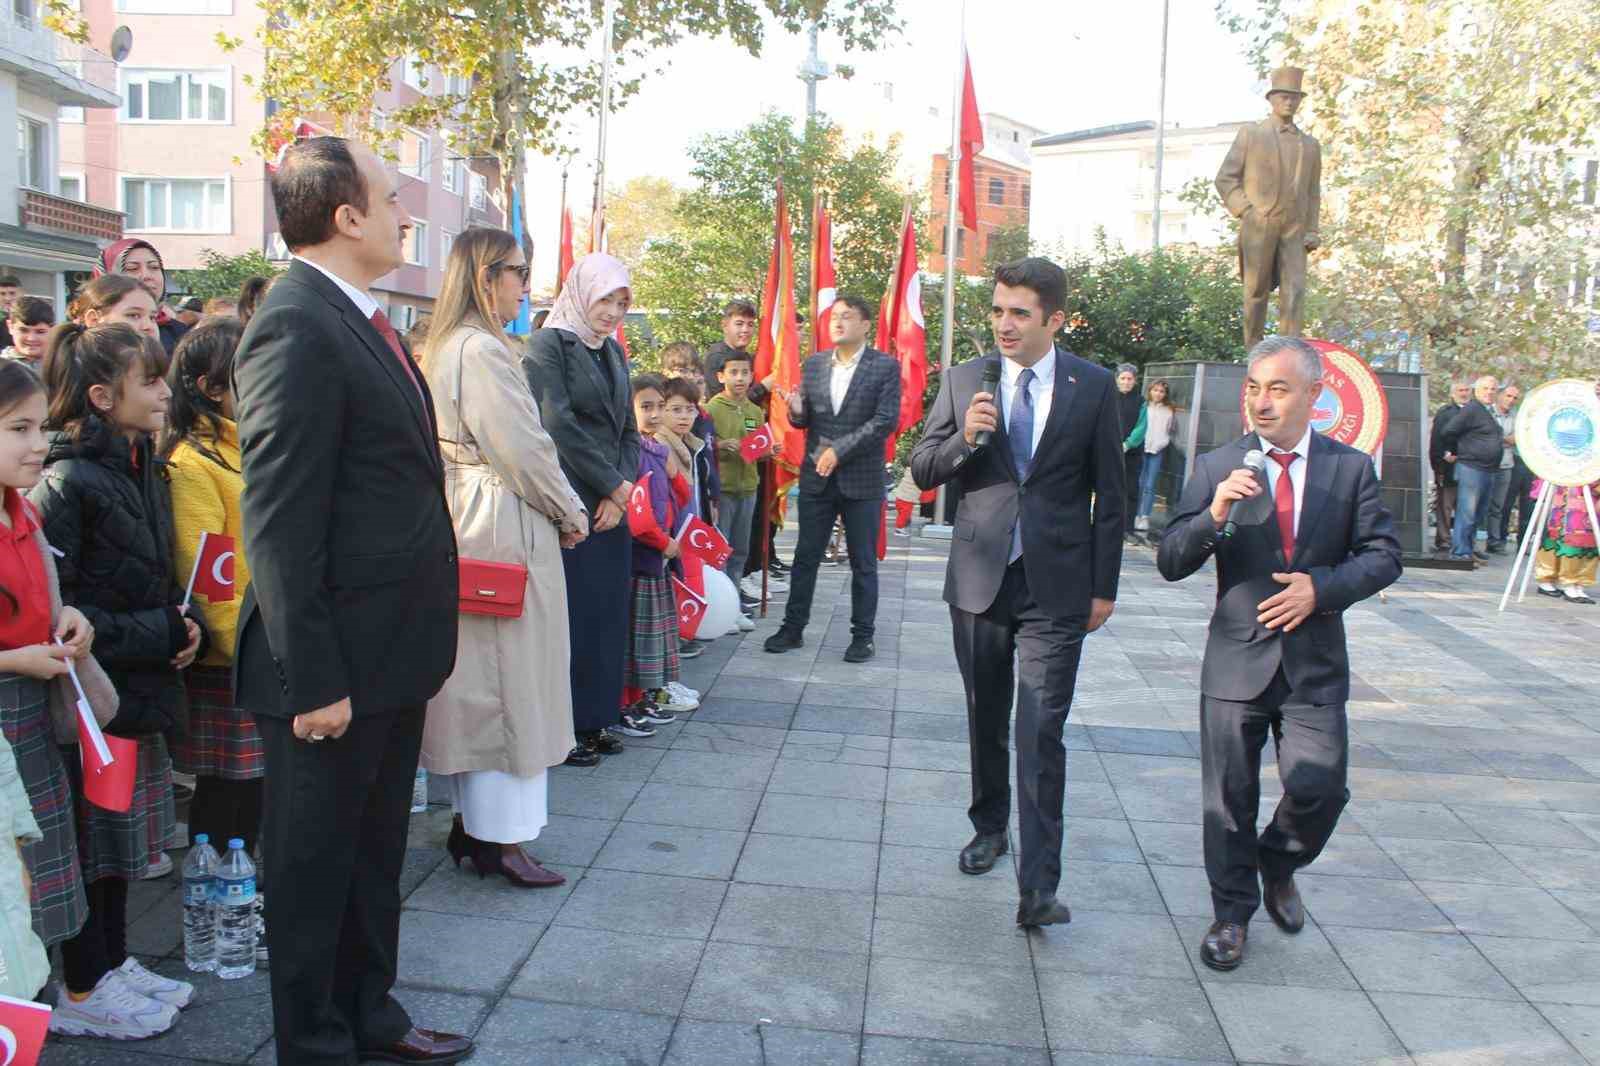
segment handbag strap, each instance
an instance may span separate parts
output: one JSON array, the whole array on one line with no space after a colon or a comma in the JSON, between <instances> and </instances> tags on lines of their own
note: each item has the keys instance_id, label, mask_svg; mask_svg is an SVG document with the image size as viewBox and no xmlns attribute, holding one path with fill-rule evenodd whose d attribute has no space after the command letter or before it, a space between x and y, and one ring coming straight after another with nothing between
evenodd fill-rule
<instances>
[{"instance_id":1,"label":"handbag strap","mask_svg":"<svg viewBox=\"0 0 1600 1066\"><path fill-rule=\"evenodd\" d=\"M456 355L457 362L454 401L455 413L457 426L456 433L457 438L461 438L465 431L462 417L463 399L463 381L465 349L470 337L468 330L471 326L461 330L463 334ZM522 545L527 544L524 514L526 503L513 487L512 494L517 500L516 508ZM458 448L464 447L464 442L459 439L450 442Z\"/></svg>"}]
</instances>

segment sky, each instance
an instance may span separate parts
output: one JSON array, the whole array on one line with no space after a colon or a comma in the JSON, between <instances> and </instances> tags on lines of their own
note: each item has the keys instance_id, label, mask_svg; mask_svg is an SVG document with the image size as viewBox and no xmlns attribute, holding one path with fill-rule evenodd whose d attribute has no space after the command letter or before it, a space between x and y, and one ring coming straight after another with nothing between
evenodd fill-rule
<instances>
[{"instance_id":1,"label":"sky","mask_svg":"<svg viewBox=\"0 0 1600 1066\"><path fill-rule=\"evenodd\" d=\"M1157 118L1162 0L1124 0L1108 5L1076 0L982 0L966 9L966 36L980 108L1056 133L1122 122ZM662 56L667 70L646 79L640 92L612 117L608 136L607 185L615 189L631 177L659 174L685 186L691 184L688 148L701 135L737 130L773 108L800 118L805 112L805 86L795 75L808 50L808 40L772 26L760 58L750 56L726 40L689 40ZM882 121L947 128L957 54L961 0L900 0L905 29L883 51L848 54L826 33L818 48L824 61L855 67L852 81L825 80L818 89L818 108L849 130L870 111ZM1244 58L1241 40L1217 25L1212 0L1171 0L1167 77L1167 121L1191 127L1264 116L1263 85ZM548 288L554 276L561 177L559 162L536 155L530 159L528 182L530 225L535 247L535 291ZM574 120L579 155L569 173L569 202L586 210L591 196L597 140L593 118ZM893 84L894 105L883 105L883 82ZM929 118L927 106L942 108L943 119Z\"/></svg>"}]
</instances>

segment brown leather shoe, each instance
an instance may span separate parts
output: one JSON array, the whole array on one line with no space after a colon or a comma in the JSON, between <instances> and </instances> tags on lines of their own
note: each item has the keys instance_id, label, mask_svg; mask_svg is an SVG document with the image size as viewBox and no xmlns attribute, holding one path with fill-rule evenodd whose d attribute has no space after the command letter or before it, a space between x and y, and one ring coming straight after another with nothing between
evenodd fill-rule
<instances>
[{"instance_id":1,"label":"brown leather shoe","mask_svg":"<svg viewBox=\"0 0 1600 1066\"><path fill-rule=\"evenodd\" d=\"M499 871L515 886L535 888L557 886L565 883L566 879L563 875L545 868L518 846L489 845L499 850Z\"/></svg>"},{"instance_id":2,"label":"brown leather shoe","mask_svg":"<svg viewBox=\"0 0 1600 1066\"><path fill-rule=\"evenodd\" d=\"M472 1040L464 1036L413 1027L399 1040L383 1047L361 1049L361 1057L365 1060L400 1063L423 1063L438 1066L463 1060L472 1054L474 1047Z\"/></svg>"},{"instance_id":3,"label":"brown leather shoe","mask_svg":"<svg viewBox=\"0 0 1600 1066\"><path fill-rule=\"evenodd\" d=\"M1203 940L1199 952L1202 962L1213 970L1226 972L1237 968L1243 961L1247 935L1247 927L1239 923L1218 920L1213 922Z\"/></svg>"},{"instance_id":4,"label":"brown leather shoe","mask_svg":"<svg viewBox=\"0 0 1600 1066\"><path fill-rule=\"evenodd\" d=\"M1297 934L1304 928L1305 914L1302 900L1291 874L1284 879L1275 881L1263 879L1263 899L1267 912L1275 924L1286 933Z\"/></svg>"}]
</instances>

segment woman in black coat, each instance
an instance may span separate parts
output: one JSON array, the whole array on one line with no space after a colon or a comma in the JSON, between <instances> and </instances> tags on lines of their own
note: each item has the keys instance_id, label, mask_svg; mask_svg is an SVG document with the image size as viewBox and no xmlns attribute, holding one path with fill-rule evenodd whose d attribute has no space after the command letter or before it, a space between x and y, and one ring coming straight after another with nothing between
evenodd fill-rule
<instances>
[{"instance_id":1,"label":"woman in black coat","mask_svg":"<svg viewBox=\"0 0 1600 1066\"><path fill-rule=\"evenodd\" d=\"M638 472L640 441L634 415L625 357L612 335L630 300L628 269L616 258L597 252L585 257L571 272L544 326L531 335L526 366L530 383L545 427L555 442L562 469L591 515L591 534L584 542L563 553L572 644L571 668L574 726L580 744L567 759L571 765L593 765L601 755L622 750L611 728L633 736L652 736L654 728L641 721L622 720L623 660L629 625L631 539L625 518L629 495Z\"/></svg>"}]
</instances>

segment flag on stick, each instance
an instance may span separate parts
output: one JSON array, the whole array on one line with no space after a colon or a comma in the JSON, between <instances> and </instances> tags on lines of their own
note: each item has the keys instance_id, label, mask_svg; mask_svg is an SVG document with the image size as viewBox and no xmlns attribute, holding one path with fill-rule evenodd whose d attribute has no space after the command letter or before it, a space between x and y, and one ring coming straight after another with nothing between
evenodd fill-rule
<instances>
[{"instance_id":1,"label":"flag on stick","mask_svg":"<svg viewBox=\"0 0 1600 1066\"><path fill-rule=\"evenodd\" d=\"M558 296L574 264L573 235L573 221L570 209L563 207L560 228L560 234L558 268L558 277L555 291Z\"/></svg>"},{"instance_id":2,"label":"flag on stick","mask_svg":"<svg viewBox=\"0 0 1600 1066\"><path fill-rule=\"evenodd\" d=\"M819 195L814 203L811 256L811 294L812 352L819 352L831 348L831 310L837 295L836 269L832 233L831 215Z\"/></svg>"},{"instance_id":3,"label":"flag on stick","mask_svg":"<svg viewBox=\"0 0 1600 1066\"><path fill-rule=\"evenodd\" d=\"M4 1066L36 1066L46 1038L52 1008L47 1005L4 995L0 996L0 1062Z\"/></svg>"},{"instance_id":4,"label":"flag on stick","mask_svg":"<svg viewBox=\"0 0 1600 1066\"><path fill-rule=\"evenodd\" d=\"M212 603L231 602L235 596L235 570L236 546L233 538L222 534L201 532L194 565L187 586L182 606L189 607L194 593L198 592Z\"/></svg>"},{"instance_id":5,"label":"flag on stick","mask_svg":"<svg viewBox=\"0 0 1600 1066\"><path fill-rule=\"evenodd\" d=\"M959 192L958 201L962 224L966 229L977 231L976 187L974 159L984 146L982 123L976 100L970 58L963 44L964 80L960 126Z\"/></svg>"},{"instance_id":6,"label":"flag on stick","mask_svg":"<svg viewBox=\"0 0 1600 1066\"><path fill-rule=\"evenodd\" d=\"M75 667L69 658L67 662L69 677L76 696L77 726L85 798L96 805L110 811L125 812L130 809L137 768L137 740L105 735L100 727L83 689Z\"/></svg>"}]
</instances>

